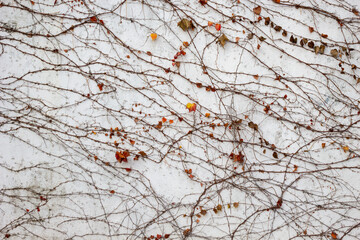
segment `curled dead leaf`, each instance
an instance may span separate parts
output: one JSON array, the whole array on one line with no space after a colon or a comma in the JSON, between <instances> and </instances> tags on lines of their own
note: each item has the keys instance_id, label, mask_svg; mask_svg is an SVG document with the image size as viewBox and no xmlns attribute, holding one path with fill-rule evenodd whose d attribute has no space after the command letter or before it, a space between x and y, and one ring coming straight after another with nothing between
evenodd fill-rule
<instances>
[{"instance_id":1,"label":"curled dead leaf","mask_svg":"<svg viewBox=\"0 0 360 240\"><path fill-rule=\"evenodd\" d=\"M253 12L257 15L260 15L261 11L262 10L260 6L253 8Z\"/></svg>"}]
</instances>

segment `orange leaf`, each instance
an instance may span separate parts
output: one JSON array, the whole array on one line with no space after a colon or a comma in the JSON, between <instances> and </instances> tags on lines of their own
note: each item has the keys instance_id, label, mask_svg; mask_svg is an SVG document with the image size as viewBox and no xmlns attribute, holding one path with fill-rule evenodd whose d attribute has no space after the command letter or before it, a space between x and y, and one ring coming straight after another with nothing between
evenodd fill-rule
<instances>
[{"instance_id":1,"label":"orange leaf","mask_svg":"<svg viewBox=\"0 0 360 240\"><path fill-rule=\"evenodd\" d=\"M152 40L156 40L157 38L157 34L155 33L151 33L150 35Z\"/></svg>"},{"instance_id":2,"label":"orange leaf","mask_svg":"<svg viewBox=\"0 0 360 240\"><path fill-rule=\"evenodd\" d=\"M322 148L325 148L326 144L324 143L322 143Z\"/></svg>"},{"instance_id":3,"label":"orange leaf","mask_svg":"<svg viewBox=\"0 0 360 240\"><path fill-rule=\"evenodd\" d=\"M241 37L236 37L235 40L237 42L239 42L240 38Z\"/></svg>"},{"instance_id":4,"label":"orange leaf","mask_svg":"<svg viewBox=\"0 0 360 240\"><path fill-rule=\"evenodd\" d=\"M206 117L210 117L210 113L206 113L205 116Z\"/></svg>"},{"instance_id":5,"label":"orange leaf","mask_svg":"<svg viewBox=\"0 0 360 240\"><path fill-rule=\"evenodd\" d=\"M309 27L310 34L311 33L315 30L314 29L313 27Z\"/></svg>"},{"instance_id":6,"label":"orange leaf","mask_svg":"<svg viewBox=\"0 0 360 240\"><path fill-rule=\"evenodd\" d=\"M209 21L208 20L208 25L210 28L213 24L213 22Z\"/></svg>"},{"instance_id":7,"label":"orange leaf","mask_svg":"<svg viewBox=\"0 0 360 240\"><path fill-rule=\"evenodd\" d=\"M337 235L334 231L333 233L332 231L331 236L333 239L337 239Z\"/></svg>"},{"instance_id":8,"label":"orange leaf","mask_svg":"<svg viewBox=\"0 0 360 240\"><path fill-rule=\"evenodd\" d=\"M169 123L172 124L173 124L174 121L173 120L169 120Z\"/></svg>"},{"instance_id":9,"label":"orange leaf","mask_svg":"<svg viewBox=\"0 0 360 240\"><path fill-rule=\"evenodd\" d=\"M196 108L196 104L194 103L188 103L186 106L186 107L189 111L190 112L194 111L195 113Z\"/></svg>"},{"instance_id":10,"label":"orange leaf","mask_svg":"<svg viewBox=\"0 0 360 240\"><path fill-rule=\"evenodd\" d=\"M273 0L273 2L278 3L280 3L280 0Z\"/></svg>"},{"instance_id":11,"label":"orange leaf","mask_svg":"<svg viewBox=\"0 0 360 240\"><path fill-rule=\"evenodd\" d=\"M344 151L345 152L349 151L349 147L347 146L343 146L342 148Z\"/></svg>"},{"instance_id":12,"label":"orange leaf","mask_svg":"<svg viewBox=\"0 0 360 240\"><path fill-rule=\"evenodd\" d=\"M262 10L260 6L256 7L253 9L253 11L256 15L260 15L261 11Z\"/></svg>"},{"instance_id":13,"label":"orange leaf","mask_svg":"<svg viewBox=\"0 0 360 240\"><path fill-rule=\"evenodd\" d=\"M163 124L164 123L168 120L164 117L162 119Z\"/></svg>"},{"instance_id":14,"label":"orange leaf","mask_svg":"<svg viewBox=\"0 0 360 240\"><path fill-rule=\"evenodd\" d=\"M113 190L111 190L110 193L113 194L116 192Z\"/></svg>"},{"instance_id":15,"label":"orange leaf","mask_svg":"<svg viewBox=\"0 0 360 240\"><path fill-rule=\"evenodd\" d=\"M34 1L30 1L33 6L35 3Z\"/></svg>"},{"instance_id":16,"label":"orange leaf","mask_svg":"<svg viewBox=\"0 0 360 240\"><path fill-rule=\"evenodd\" d=\"M253 77L257 80L258 80L259 76L260 75L254 75Z\"/></svg>"},{"instance_id":17,"label":"orange leaf","mask_svg":"<svg viewBox=\"0 0 360 240\"><path fill-rule=\"evenodd\" d=\"M327 38L329 36L326 34L322 34L320 35L324 38Z\"/></svg>"},{"instance_id":18,"label":"orange leaf","mask_svg":"<svg viewBox=\"0 0 360 240\"><path fill-rule=\"evenodd\" d=\"M90 16L90 21L93 22L97 22L97 17L95 16L91 17Z\"/></svg>"},{"instance_id":19,"label":"orange leaf","mask_svg":"<svg viewBox=\"0 0 360 240\"><path fill-rule=\"evenodd\" d=\"M135 141L130 139L130 144L133 145L135 144Z\"/></svg>"}]
</instances>

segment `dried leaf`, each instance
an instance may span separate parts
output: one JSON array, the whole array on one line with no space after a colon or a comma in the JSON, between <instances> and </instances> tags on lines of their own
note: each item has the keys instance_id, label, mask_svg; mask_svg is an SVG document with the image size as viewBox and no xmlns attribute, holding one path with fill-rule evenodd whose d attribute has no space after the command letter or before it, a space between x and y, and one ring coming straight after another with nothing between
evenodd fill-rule
<instances>
[{"instance_id":1,"label":"dried leaf","mask_svg":"<svg viewBox=\"0 0 360 240\"><path fill-rule=\"evenodd\" d=\"M256 131L258 131L258 125L252 122L250 122L249 121L248 126Z\"/></svg>"},{"instance_id":2,"label":"dried leaf","mask_svg":"<svg viewBox=\"0 0 360 240\"><path fill-rule=\"evenodd\" d=\"M253 8L253 12L257 15L260 15L261 11L262 10L260 6Z\"/></svg>"},{"instance_id":3,"label":"dried leaf","mask_svg":"<svg viewBox=\"0 0 360 240\"><path fill-rule=\"evenodd\" d=\"M337 235L334 231L333 233L332 231L331 236L333 239L337 239Z\"/></svg>"},{"instance_id":4,"label":"dried leaf","mask_svg":"<svg viewBox=\"0 0 360 240\"><path fill-rule=\"evenodd\" d=\"M224 48L224 44L225 45L228 40L229 42L229 40L225 34L221 34L223 35L220 37L219 37L218 41Z\"/></svg>"},{"instance_id":5,"label":"dried leaf","mask_svg":"<svg viewBox=\"0 0 360 240\"><path fill-rule=\"evenodd\" d=\"M336 49L332 49L330 52L331 55L335 58L339 57L338 56L338 50Z\"/></svg>"},{"instance_id":6,"label":"dried leaf","mask_svg":"<svg viewBox=\"0 0 360 240\"><path fill-rule=\"evenodd\" d=\"M265 19L265 25L269 25L270 23L270 19L271 18L267 17Z\"/></svg>"},{"instance_id":7,"label":"dried leaf","mask_svg":"<svg viewBox=\"0 0 360 240\"><path fill-rule=\"evenodd\" d=\"M236 208L240 205L238 204L240 203L236 202L232 204L234 205L233 206Z\"/></svg>"},{"instance_id":8,"label":"dried leaf","mask_svg":"<svg viewBox=\"0 0 360 240\"><path fill-rule=\"evenodd\" d=\"M359 16L359 11L354 8L353 10L352 8L352 12L357 16Z\"/></svg>"},{"instance_id":9,"label":"dried leaf","mask_svg":"<svg viewBox=\"0 0 360 240\"><path fill-rule=\"evenodd\" d=\"M267 39L262 36L260 36L259 39L261 41L265 41Z\"/></svg>"},{"instance_id":10,"label":"dried leaf","mask_svg":"<svg viewBox=\"0 0 360 240\"><path fill-rule=\"evenodd\" d=\"M313 41L311 41L308 43L308 47L313 48L314 48L315 45Z\"/></svg>"},{"instance_id":11,"label":"dried leaf","mask_svg":"<svg viewBox=\"0 0 360 240\"><path fill-rule=\"evenodd\" d=\"M277 26L273 28L275 29L274 30L278 32L282 30L282 27L281 26Z\"/></svg>"},{"instance_id":12,"label":"dried leaf","mask_svg":"<svg viewBox=\"0 0 360 240\"><path fill-rule=\"evenodd\" d=\"M314 28L313 27L309 27L309 29L310 33L314 32Z\"/></svg>"},{"instance_id":13,"label":"dried leaf","mask_svg":"<svg viewBox=\"0 0 360 240\"><path fill-rule=\"evenodd\" d=\"M278 159L278 155L277 152L273 152L273 157L276 159Z\"/></svg>"},{"instance_id":14,"label":"dried leaf","mask_svg":"<svg viewBox=\"0 0 360 240\"><path fill-rule=\"evenodd\" d=\"M290 42L296 44L297 42L297 38L294 38L293 35L290 37Z\"/></svg>"},{"instance_id":15,"label":"dried leaf","mask_svg":"<svg viewBox=\"0 0 360 240\"><path fill-rule=\"evenodd\" d=\"M189 28L194 29L195 27L192 22L191 20L186 19L182 19L179 23L178 21L178 26L184 30L182 31L187 31Z\"/></svg>"}]
</instances>

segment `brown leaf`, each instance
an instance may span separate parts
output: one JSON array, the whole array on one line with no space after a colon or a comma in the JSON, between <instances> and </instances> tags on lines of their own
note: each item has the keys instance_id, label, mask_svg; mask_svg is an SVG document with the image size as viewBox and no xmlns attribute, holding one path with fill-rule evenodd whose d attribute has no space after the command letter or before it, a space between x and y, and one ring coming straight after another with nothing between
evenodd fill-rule
<instances>
[{"instance_id":1,"label":"brown leaf","mask_svg":"<svg viewBox=\"0 0 360 240\"><path fill-rule=\"evenodd\" d=\"M256 15L260 15L261 11L262 10L260 6L256 7L253 9L253 11Z\"/></svg>"},{"instance_id":2,"label":"brown leaf","mask_svg":"<svg viewBox=\"0 0 360 240\"><path fill-rule=\"evenodd\" d=\"M260 36L259 39L261 41L265 41L267 39L262 36Z\"/></svg>"},{"instance_id":3,"label":"brown leaf","mask_svg":"<svg viewBox=\"0 0 360 240\"><path fill-rule=\"evenodd\" d=\"M269 25L270 23L270 19L271 18L267 17L265 19L265 25Z\"/></svg>"},{"instance_id":4,"label":"brown leaf","mask_svg":"<svg viewBox=\"0 0 360 240\"><path fill-rule=\"evenodd\" d=\"M277 152L273 152L273 157L276 159L278 159L278 155Z\"/></svg>"},{"instance_id":5,"label":"brown leaf","mask_svg":"<svg viewBox=\"0 0 360 240\"><path fill-rule=\"evenodd\" d=\"M283 202L282 198L279 198L277 202L276 207L279 208L281 207Z\"/></svg>"},{"instance_id":6,"label":"brown leaf","mask_svg":"<svg viewBox=\"0 0 360 240\"><path fill-rule=\"evenodd\" d=\"M313 27L309 27L309 29L310 33L314 32L314 28Z\"/></svg>"},{"instance_id":7,"label":"brown leaf","mask_svg":"<svg viewBox=\"0 0 360 240\"><path fill-rule=\"evenodd\" d=\"M184 30L182 31L187 31L189 28L194 29L195 27L192 22L191 20L186 19L182 19L179 23L178 21L178 26Z\"/></svg>"},{"instance_id":8,"label":"brown leaf","mask_svg":"<svg viewBox=\"0 0 360 240\"><path fill-rule=\"evenodd\" d=\"M250 122L249 121L248 126L256 131L258 131L258 125L252 122Z\"/></svg>"},{"instance_id":9,"label":"brown leaf","mask_svg":"<svg viewBox=\"0 0 360 240\"><path fill-rule=\"evenodd\" d=\"M313 41L311 41L308 43L308 47L313 48L314 48L315 45Z\"/></svg>"},{"instance_id":10,"label":"brown leaf","mask_svg":"<svg viewBox=\"0 0 360 240\"><path fill-rule=\"evenodd\" d=\"M352 12L357 16L359 16L359 11L354 8L353 10L352 8Z\"/></svg>"},{"instance_id":11,"label":"brown leaf","mask_svg":"<svg viewBox=\"0 0 360 240\"><path fill-rule=\"evenodd\" d=\"M219 37L218 41L224 48L224 44L225 45L228 40L229 42L229 40L225 34L221 34L223 35L220 37Z\"/></svg>"},{"instance_id":12,"label":"brown leaf","mask_svg":"<svg viewBox=\"0 0 360 240\"><path fill-rule=\"evenodd\" d=\"M322 34L320 35L324 38L327 38L329 36L326 34Z\"/></svg>"},{"instance_id":13,"label":"brown leaf","mask_svg":"<svg viewBox=\"0 0 360 240\"><path fill-rule=\"evenodd\" d=\"M330 52L331 55L335 58L339 57L338 56L338 50L336 49L332 49Z\"/></svg>"},{"instance_id":14,"label":"brown leaf","mask_svg":"<svg viewBox=\"0 0 360 240\"><path fill-rule=\"evenodd\" d=\"M290 42L296 44L297 42L297 38L294 38L293 35L290 37Z\"/></svg>"}]
</instances>

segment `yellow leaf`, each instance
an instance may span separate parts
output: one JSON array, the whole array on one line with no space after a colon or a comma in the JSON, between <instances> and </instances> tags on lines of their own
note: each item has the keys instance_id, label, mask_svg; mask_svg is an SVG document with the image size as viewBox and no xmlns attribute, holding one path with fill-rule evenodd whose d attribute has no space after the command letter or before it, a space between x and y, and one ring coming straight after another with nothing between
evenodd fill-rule
<instances>
[{"instance_id":1,"label":"yellow leaf","mask_svg":"<svg viewBox=\"0 0 360 240\"><path fill-rule=\"evenodd\" d=\"M157 34L155 33L151 33L150 35L152 40L156 40L157 38Z\"/></svg>"},{"instance_id":2,"label":"yellow leaf","mask_svg":"<svg viewBox=\"0 0 360 240\"><path fill-rule=\"evenodd\" d=\"M342 147L344 151L345 152L349 151L349 147L348 146L344 146Z\"/></svg>"}]
</instances>

